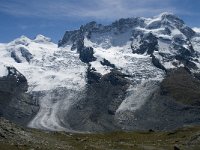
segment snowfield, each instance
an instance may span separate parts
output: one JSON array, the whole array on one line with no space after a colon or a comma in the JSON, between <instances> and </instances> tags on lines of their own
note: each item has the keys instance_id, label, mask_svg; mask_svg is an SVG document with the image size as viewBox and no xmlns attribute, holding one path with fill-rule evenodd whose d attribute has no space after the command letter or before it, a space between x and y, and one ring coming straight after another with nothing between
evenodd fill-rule
<instances>
[{"instance_id":1,"label":"snowfield","mask_svg":"<svg viewBox=\"0 0 200 150\"><path fill-rule=\"evenodd\" d=\"M41 91L50 90L54 89L58 87L66 87L70 89L79 89L84 88L86 83L85 78L85 74L87 66L79 60L79 56L76 52L72 51L68 48L58 48L58 46L50 41L50 39L41 35L39 35L33 40L28 39L27 37L23 36L7 44L1 44L0 51L1 63L7 66L13 66L27 78L29 86L29 92L34 91ZM21 52L21 48L27 49L27 53L30 53L32 58L29 63ZM17 63L10 55L15 51L16 57L22 62Z\"/></svg>"}]
</instances>

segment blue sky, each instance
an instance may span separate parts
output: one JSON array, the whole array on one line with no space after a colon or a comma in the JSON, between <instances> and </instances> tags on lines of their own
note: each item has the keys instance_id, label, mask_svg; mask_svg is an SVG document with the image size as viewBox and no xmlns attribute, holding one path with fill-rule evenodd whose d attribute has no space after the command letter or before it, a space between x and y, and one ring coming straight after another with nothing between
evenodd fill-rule
<instances>
[{"instance_id":1,"label":"blue sky","mask_svg":"<svg viewBox=\"0 0 200 150\"><path fill-rule=\"evenodd\" d=\"M188 25L192 27L200 27L200 0L0 0L0 42L8 42L22 35L29 36L27 37L34 38L38 34L42 34L51 37L55 43L61 38L66 30L71 30L79 28L81 25L94 20L100 23L107 24L117 19L124 17L133 17L138 16L151 17L160 13L165 12L170 12L175 14L181 17L186 23Z\"/></svg>"}]
</instances>

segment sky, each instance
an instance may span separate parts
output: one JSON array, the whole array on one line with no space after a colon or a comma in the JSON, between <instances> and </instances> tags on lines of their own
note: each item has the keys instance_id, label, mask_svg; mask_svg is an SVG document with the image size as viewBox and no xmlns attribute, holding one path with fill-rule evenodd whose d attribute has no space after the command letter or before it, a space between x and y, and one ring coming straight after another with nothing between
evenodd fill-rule
<instances>
[{"instance_id":1,"label":"sky","mask_svg":"<svg viewBox=\"0 0 200 150\"><path fill-rule=\"evenodd\" d=\"M108 24L120 18L135 17L152 17L157 15L163 12L169 12L175 14L185 21L188 26L193 27L200 27L200 0L0 0L0 43L8 42L23 35L33 39L36 35L41 34L50 37L53 41L57 43L61 39L64 34L66 30L71 30L78 29L82 25L88 22L93 21L104 24Z\"/></svg>"}]
</instances>

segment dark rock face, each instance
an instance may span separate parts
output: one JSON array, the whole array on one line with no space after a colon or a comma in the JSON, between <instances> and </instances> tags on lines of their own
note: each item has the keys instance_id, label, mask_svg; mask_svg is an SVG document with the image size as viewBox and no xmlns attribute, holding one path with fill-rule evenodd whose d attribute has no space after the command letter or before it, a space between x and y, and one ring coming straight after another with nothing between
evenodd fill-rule
<instances>
[{"instance_id":1,"label":"dark rock face","mask_svg":"<svg viewBox=\"0 0 200 150\"><path fill-rule=\"evenodd\" d=\"M200 79L200 73L194 73L194 77L198 79L199 81Z\"/></svg>"},{"instance_id":2,"label":"dark rock face","mask_svg":"<svg viewBox=\"0 0 200 150\"><path fill-rule=\"evenodd\" d=\"M20 55L26 59L27 62L31 62L30 61L33 57L31 53L25 48L24 47L20 47L19 50L21 54ZM21 63L22 61L20 58L20 56L19 57L15 50L14 50L11 52L11 56L17 63Z\"/></svg>"},{"instance_id":3,"label":"dark rock face","mask_svg":"<svg viewBox=\"0 0 200 150\"><path fill-rule=\"evenodd\" d=\"M23 47L21 47L20 50L23 57L29 62L30 62L30 61L33 57L31 53L26 49Z\"/></svg>"},{"instance_id":4,"label":"dark rock face","mask_svg":"<svg viewBox=\"0 0 200 150\"><path fill-rule=\"evenodd\" d=\"M160 62L152 53L151 58L152 56L152 62L154 65L155 66L160 69L161 69L165 71L167 71L167 70Z\"/></svg>"},{"instance_id":5,"label":"dark rock face","mask_svg":"<svg viewBox=\"0 0 200 150\"><path fill-rule=\"evenodd\" d=\"M100 73L95 72L95 70L94 70L89 67L87 71L87 83L90 84L95 83L99 83L102 76Z\"/></svg>"},{"instance_id":6,"label":"dark rock face","mask_svg":"<svg viewBox=\"0 0 200 150\"><path fill-rule=\"evenodd\" d=\"M59 41L58 46L60 47L64 46L63 47L68 44L73 44L73 49L77 48L78 49L80 48L78 47L83 47L84 45L84 41L83 43L84 37L85 36L89 38L90 36L90 34L93 30L94 32L98 30L99 30L99 28L103 25L99 24L95 23L97 22L91 22L83 26L81 26L79 30L71 31L66 31L62 39L62 40Z\"/></svg>"},{"instance_id":7,"label":"dark rock face","mask_svg":"<svg viewBox=\"0 0 200 150\"><path fill-rule=\"evenodd\" d=\"M114 116L115 112L123 100L125 96L127 88L129 87L130 81L125 78L127 76L117 71L113 70L112 72L104 76L101 76L91 71L88 72L89 79L90 81L87 87L84 98L82 99L70 109L69 113L67 113L71 115L66 116L67 120L67 121L74 130L87 131L104 131L115 130L118 128L115 122L114 121Z\"/></svg>"},{"instance_id":8,"label":"dark rock face","mask_svg":"<svg viewBox=\"0 0 200 150\"><path fill-rule=\"evenodd\" d=\"M79 54L80 60L85 63L88 63L96 60L97 59L93 56L94 52L92 47L88 47L84 46L84 37L87 31L88 37L89 35L89 31L87 30L91 29L90 30L94 28L96 24L93 21L92 23L86 24L86 25L81 27L80 30L72 31L74 32L69 31L69 32L67 31L64 36L61 42L60 40L58 46L60 47L65 45L68 44L72 44L71 50L73 50L77 49L77 51Z\"/></svg>"},{"instance_id":9,"label":"dark rock face","mask_svg":"<svg viewBox=\"0 0 200 150\"><path fill-rule=\"evenodd\" d=\"M187 59L180 55L176 55L175 57L177 61L178 60L184 64L184 66L190 69L196 69L194 70L198 69L195 63L190 60L192 59Z\"/></svg>"},{"instance_id":10,"label":"dark rock face","mask_svg":"<svg viewBox=\"0 0 200 150\"><path fill-rule=\"evenodd\" d=\"M175 56L175 59L183 63L185 67L189 68L190 69L198 69L195 63L193 62L196 61L192 58L199 57L194 50L192 45L190 41L185 41L179 37L175 37L173 40L172 47L173 49L177 49L178 50ZM182 45L186 45L189 47L187 48L186 48ZM186 44L187 43L189 44Z\"/></svg>"},{"instance_id":11,"label":"dark rock face","mask_svg":"<svg viewBox=\"0 0 200 150\"><path fill-rule=\"evenodd\" d=\"M19 57L17 56L15 51L13 51L11 52L11 56L17 63L21 63L21 61Z\"/></svg>"},{"instance_id":12,"label":"dark rock face","mask_svg":"<svg viewBox=\"0 0 200 150\"><path fill-rule=\"evenodd\" d=\"M80 60L85 63L88 63L96 60L97 59L93 56L94 52L92 47L83 47L85 48L78 50L80 51L79 54L80 52L79 56Z\"/></svg>"},{"instance_id":13,"label":"dark rock face","mask_svg":"<svg viewBox=\"0 0 200 150\"><path fill-rule=\"evenodd\" d=\"M140 109L136 110L136 112L127 112L125 119L122 123L122 127L126 128L128 130L146 130L150 129L157 130L173 130L177 128L177 127L181 127L185 125L192 125L196 124L196 125L200 124L200 116L199 118L200 112L199 107L190 106L181 104L182 103L178 103L171 97L159 95L159 89L156 93L156 91L150 96L148 100Z\"/></svg>"},{"instance_id":14,"label":"dark rock face","mask_svg":"<svg viewBox=\"0 0 200 150\"><path fill-rule=\"evenodd\" d=\"M183 68L179 68L179 69L169 71L167 76L163 81L161 84L161 93L164 95L172 97L177 101L187 105L198 106L200 106L200 81L194 77L188 69Z\"/></svg>"},{"instance_id":15,"label":"dark rock face","mask_svg":"<svg viewBox=\"0 0 200 150\"><path fill-rule=\"evenodd\" d=\"M115 68L116 68L114 64L110 63L108 60L104 59L103 60L102 62L101 60L101 64L104 66L108 66L114 69Z\"/></svg>"},{"instance_id":16,"label":"dark rock face","mask_svg":"<svg viewBox=\"0 0 200 150\"><path fill-rule=\"evenodd\" d=\"M0 116L2 116L16 123L23 125L27 125L27 124L37 112L39 108L38 103L37 105L36 100L33 99L33 97L26 93L28 86L26 78L14 68L10 67L8 67L8 72L9 72L8 76L7 76L0 78Z\"/></svg>"},{"instance_id":17,"label":"dark rock face","mask_svg":"<svg viewBox=\"0 0 200 150\"><path fill-rule=\"evenodd\" d=\"M26 78L14 68L12 67L7 67L8 71L8 75L4 77L1 78L1 85L0 89L2 92L6 92L11 93L11 94L16 92L16 90L23 92L26 92L28 87Z\"/></svg>"},{"instance_id":18,"label":"dark rock face","mask_svg":"<svg viewBox=\"0 0 200 150\"><path fill-rule=\"evenodd\" d=\"M175 36L173 39L171 46L173 49L177 50L177 55L180 55L186 59L187 59L195 55L195 52L191 43L189 40L185 40L181 38L183 37ZM186 45L189 47L187 48L186 48L182 45Z\"/></svg>"},{"instance_id":19,"label":"dark rock face","mask_svg":"<svg viewBox=\"0 0 200 150\"><path fill-rule=\"evenodd\" d=\"M178 75L176 71L171 74L171 76L177 76L176 80L173 81L175 83L166 84L167 80L172 80L168 77L161 83L151 83L145 85L147 89L151 90L145 97L145 103L138 109L134 111L127 110L119 113L116 118L117 120L120 119L118 122L120 127L126 130L147 130L151 129L156 131L157 130L173 130L177 128L177 127L181 127L185 125L192 125L196 124L196 125L200 124L200 107L198 103L194 98L198 95L196 90L192 91L191 87L186 88L187 84L186 85L184 81L182 84L179 82L182 78L178 79L184 71L182 70L178 70ZM193 96L189 94L195 94ZM178 100L177 97L175 97L178 96Z\"/></svg>"},{"instance_id":20,"label":"dark rock face","mask_svg":"<svg viewBox=\"0 0 200 150\"><path fill-rule=\"evenodd\" d=\"M189 39L193 37L195 34L195 32L190 28L186 26L184 27L183 27L179 30L183 33L185 33L183 34L187 37L189 37Z\"/></svg>"},{"instance_id":21,"label":"dark rock face","mask_svg":"<svg viewBox=\"0 0 200 150\"><path fill-rule=\"evenodd\" d=\"M58 45L59 47L63 46L67 44L71 44L69 42L75 41L77 38L78 33L79 35L79 30L74 30L76 31L66 31L64 35L62 40L59 41Z\"/></svg>"},{"instance_id":22,"label":"dark rock face","mask_svg":"<svg viewBox=\"0 0 200 150\"><path fill-rule=\"evenodd\" d=\"M149 34L143 34L141 37L142 40L140 42L141 44L139 48L137 49L136 49L133 47L132 46L133 53L142 54L146 53L145 52L150 55L151 54L155 51L158 51L158 43L157 38L151 33L147 33Z\"/></svg>"}]
</instances>

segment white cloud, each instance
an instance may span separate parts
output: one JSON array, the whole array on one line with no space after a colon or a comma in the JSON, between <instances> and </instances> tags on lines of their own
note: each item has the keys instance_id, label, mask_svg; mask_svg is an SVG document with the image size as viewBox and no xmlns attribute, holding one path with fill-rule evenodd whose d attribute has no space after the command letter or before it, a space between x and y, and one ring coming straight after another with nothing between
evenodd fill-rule
<instances>
[{"instance_id":1,"label":"white cloud","mask_svg":"<svg viewBox=\"0 0 200 150\"><path fill-rule=\"evenodd\" d=\"M105 19L109 20L123 17L138 16L150 16L166 11L175 12L175 9L170 5L171 0L166 0L161 2L160 0L103 0L81 0L83 1L77 0L36 0L32 1L22 0L15 0L16 2L9 0L1 0L5 2L0 2L0 12L2 12L17 16L40 17L51 19L63 19L67 17L76 18L86 18Z\"/></svg>"}]
</instances>

